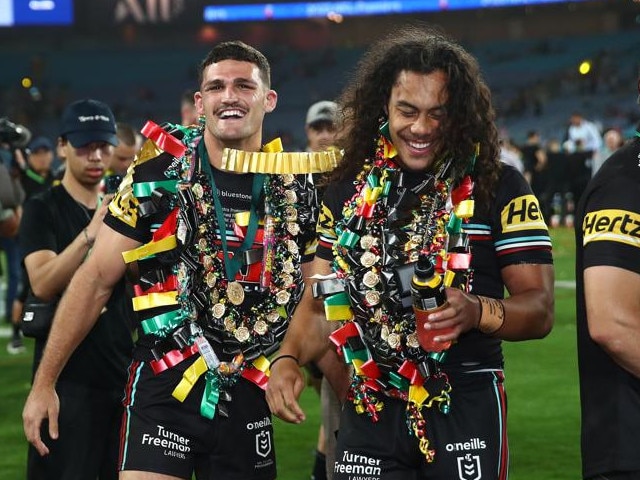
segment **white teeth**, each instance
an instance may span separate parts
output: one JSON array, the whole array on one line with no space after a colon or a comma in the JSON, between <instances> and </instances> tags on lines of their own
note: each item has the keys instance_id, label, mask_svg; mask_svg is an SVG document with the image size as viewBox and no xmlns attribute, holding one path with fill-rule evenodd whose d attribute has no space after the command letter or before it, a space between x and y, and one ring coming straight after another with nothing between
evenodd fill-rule
<instances>
[{"instance_id":1,"label":"white teeth","mask_svg":"<svg viewBox=\"0 0 640 480\"><path fill-rule=\"evenodd\" d=\"M242 111L238 110L226 110L222 112L221 111L220 118L238 117L242 118L244 115Z\"/></svg>"},{"instance_id":2,"label":"white teeth","mask_svg":"<svg viewBox=\"0 0 640 480\"><path fill-rule=\"evenodd\" d=\"M422 149L427 148L430 144L430 142L419 143L417 142L406 142L408 143L410 147L417 149Z\"/></svg>"}]
</instances>

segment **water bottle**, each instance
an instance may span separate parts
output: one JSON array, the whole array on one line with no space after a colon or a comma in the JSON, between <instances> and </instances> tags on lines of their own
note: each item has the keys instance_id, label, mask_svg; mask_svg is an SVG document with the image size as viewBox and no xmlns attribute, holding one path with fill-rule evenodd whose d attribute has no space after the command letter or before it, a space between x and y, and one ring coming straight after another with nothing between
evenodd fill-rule
<instances>
[{"instance_id":1,"label":"water bottle","mask_svg":"<svg viewBox=\"0 0 640 480\"><path fill-rule=\"evenodd\" d=\"M447 349L451 346L451 341L443 342L437 342L433 340L434 337L450 333L452 328L433 330L425 330L424 325L427 321L428 314L444 309L448 306L446 295L442 281L442 276L436 272L432 263L426 255L421 255L417 261L411 283L412 304L416 320L416 330L420 346L426 351L431 352L439 352Z\"/></svg>"}]
</instances>

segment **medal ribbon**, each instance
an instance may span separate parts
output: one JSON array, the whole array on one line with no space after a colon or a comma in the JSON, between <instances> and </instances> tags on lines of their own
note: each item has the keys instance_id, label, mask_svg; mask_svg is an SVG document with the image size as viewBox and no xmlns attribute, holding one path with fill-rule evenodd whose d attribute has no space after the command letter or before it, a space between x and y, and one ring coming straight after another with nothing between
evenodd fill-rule
<instances>
[{"instance_id":1,"label":"medal ribbon","mask_svg":"<svg viewBox=\"0 0 640 480\"><path fill-rule=\"evenodd\" d=\"M251 248L256 234L258 224L257 205L263 188L265 175L261 174L254 174L252 190L252 196L249 221L247 229L247 233L240 247L234 253L233 257L229 257L229 252L226 233L226 224L222 207L215 182L212 168L209 162L209 157L203 141L198 145L202 167L206 174L211 184L212 194L221 242L224 254L224 261L226 277L229 282L232 282L242 265L242 253Z\"/></svg>"}]
</instances>

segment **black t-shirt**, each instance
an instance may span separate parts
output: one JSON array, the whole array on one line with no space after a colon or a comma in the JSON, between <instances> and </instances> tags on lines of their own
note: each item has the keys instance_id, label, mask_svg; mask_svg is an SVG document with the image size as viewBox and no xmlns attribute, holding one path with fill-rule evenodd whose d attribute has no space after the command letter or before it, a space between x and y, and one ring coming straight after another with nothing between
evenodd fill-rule
<instances>
[{"instance_id":1,"label":"black t-shirt","mask_svg":"<svg viewBox=\"0 0 640 480\"><path fill-rule=\"evenodd\" d=\"M503 299L505 287L501 275L501 268L518 263L552 263L551 243L546 226L539 211L538 203L524 177L512 167L503 166L495 200L485 215L480 214L481 209L476 206L476 214L462 228L469 235L472 255L473 280L471 286L473 293ZM474 329L462 335L450 348L446 359L445 370L469 370L481 368L500 368L503 363L501 340L485 335ZM355 192L354 181L350 179L329 186L324 197L319 223L317 257L333 261L332 245L337 239L335 228L336 222L341 219L344 204ZM364 333L364 339L378 338L379 334L367 334L367 329L376 329L376 322L367 321L371 315L359 322ZM411 174L408 179L410 187L422 181L420 174ZM384 359L376 359L375 348L371 348L374 359L384 361ZM391 318L392 323L401 320ZM384 266L381 276L386 275ZM382 293L383 303L386 295Z\"/></svg>"},{"instance_id":2,"label":"black t-shirt","mask_svg":"<svg viewBox=\"0 0 640 480\"><path fill-rule=\"evenodd\" d=\"M125 293L125 281L120 281L115 288L96 324L71 356L60 376L59 381L76 383L92 388L116 391L122 391L127 377L127 367L130 361L133 343L130 327L131 315L130 302ZM71 243L89 223L93 211L88 211L71 197L62 185L58 185L29 199L24 205L19 237L23 258L34 252L48 250L60 253ZM46 340L36 340L36 348L34 362L37 369Z\"/></svg>"},{"instance_id":3,"label":"black t-shirt","mask_svg":"<svg viewBox=\"0 0 640 480\"><path fill-rule=\"evenodd\" d=\"M589 336L584 295L583 273L586 268L594 266L613 266L640 274L640 169L637 162L640 157L640 140L636 139L615 152L603 165L592 179L579 203L576 220L576 288L578 352L582 414L582 451L583 473L585 478L616 471L640 471L640 456L638 452L638 433L640 429L640 380L621 367L599 346Z\"/></svg>"}]
</instances>

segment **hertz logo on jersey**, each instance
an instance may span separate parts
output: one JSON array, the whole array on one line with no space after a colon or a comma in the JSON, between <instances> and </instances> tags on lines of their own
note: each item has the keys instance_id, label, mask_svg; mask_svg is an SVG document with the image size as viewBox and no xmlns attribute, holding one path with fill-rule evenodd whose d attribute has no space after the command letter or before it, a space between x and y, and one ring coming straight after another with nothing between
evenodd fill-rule
<instances>
[{"instance_id":1,"label":"hertz logo on jersey","mask_svg":"<svg viewBox=\"0 0 640 480\"><path fill-rule=\"evenodd\" d=\"M501 218L502 231L505 233L524 230L537 230L541 229L546 230L547 228L540 210L537 198L533 195L529 194L515 198L502 209Z\"/></svg>"},{"instance_id":2,"label":"hertz logo on jersey","mask_svg":"<svg viewBox=\"0 0 640 480\"><path fill-rule=\"evenodd\" d=\"M633 212L624 210L612 209L608 209L591 212L585 216L582 226L583 236L583 246L595 241L610 241L622 243L636 247L640 247L640 214Z\"/></svg>"}]
</instances>

